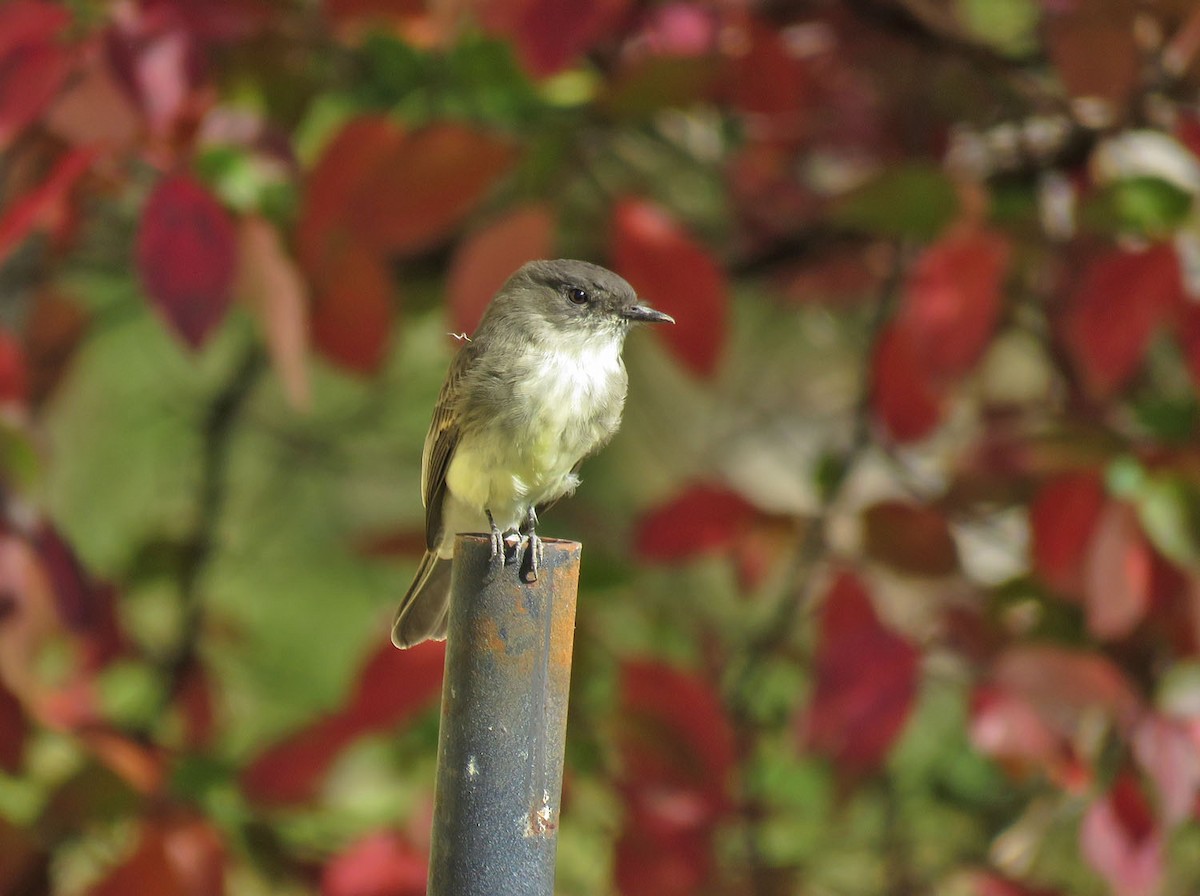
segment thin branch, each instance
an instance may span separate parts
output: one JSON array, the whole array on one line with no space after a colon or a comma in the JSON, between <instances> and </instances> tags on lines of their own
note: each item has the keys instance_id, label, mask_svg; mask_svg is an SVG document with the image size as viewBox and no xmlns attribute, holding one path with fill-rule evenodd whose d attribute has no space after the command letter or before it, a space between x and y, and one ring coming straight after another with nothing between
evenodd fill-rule
<instances>
[{"instance_id":1,"label":"thin branch","mask_svg":"<svg viewBox=\"0 0 1200 896\"><path fill-rule=\"evenodd\" d=\"M164 664L167 685L163 701L169 704L184 684L193 664L204 621L204 606L201 583L214 551L216 534L225 505L227 489L228 458L235 426L267 362L266 357L259 346L255 345L246 350L225 386L212 402L203 421L200 483L197 499L197 519L195 531L186 546L179 573L179 581L183 615L179 642Z\"/></svg>"},{"instance_id":2,"label":"thin branch","mask_svg":"<svg viewBox=\"0 0 1200 896\"><path fill-rule=\"evenodd\" d=\"M831 515L851 471L862 456L874 443L870 407L871 355L868 350L863 360L862 387L855 409L855 426L849 443L840 459L837 479L829 489L820 509L806 527L792 555L785 579L788 584L762 625L747 640L742 649L743 664L734 676L724 699L734 728L739 756L744 759L753 753L763 729L762 723L753 717L750 706L757 680L765 664L781 650L793 636L798 619L812 603L814 581L812 573L827 551L826 531ZM759 895L771 892L769 869L765 867L758 840L758 829L763 811L760 803L743 780L739 802L746 860L750 875L750 891ZM893 254L893 261L868 325L868 344L873 345L892 314L908 262L908 253L898 245Z\"/></svg>"}]
</instances>

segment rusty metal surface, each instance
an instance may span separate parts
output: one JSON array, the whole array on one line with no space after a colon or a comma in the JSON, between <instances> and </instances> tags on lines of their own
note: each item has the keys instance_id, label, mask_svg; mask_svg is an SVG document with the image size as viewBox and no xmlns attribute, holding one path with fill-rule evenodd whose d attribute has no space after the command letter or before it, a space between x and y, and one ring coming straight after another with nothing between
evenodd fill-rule
<instances>
[{"instance_id":1,"label":"rusty metal surface","mask_svg":"<svg viewBox=\"0 0 1200 896\"><path fill-rule=\"evenodd\" d=\"M488 580L490 542L485 536L461 535L457 543L452 579L428 896L552 896L580 553L579 543L544 539L544 558L536 582L523 581L513 564Z\"/></svg>"}]
</instances>

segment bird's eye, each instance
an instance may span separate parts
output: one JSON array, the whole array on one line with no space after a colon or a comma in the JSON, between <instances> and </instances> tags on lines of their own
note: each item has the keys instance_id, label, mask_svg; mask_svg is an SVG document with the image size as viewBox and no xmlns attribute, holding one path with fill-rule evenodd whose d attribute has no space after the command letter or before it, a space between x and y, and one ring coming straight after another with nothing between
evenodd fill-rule
<instances>
[{"instance_id":1,"label":"bird's eye","mask_svg":"<svg viewBox=\"0 0 1200 896\"><path fill-rule=\"evenodd\" d=\"M585 290L578 287L573 287L568 289L567 296L572 303L579 305L583 305L590 301L590 294Z\"/></svg>"}]
</instances>

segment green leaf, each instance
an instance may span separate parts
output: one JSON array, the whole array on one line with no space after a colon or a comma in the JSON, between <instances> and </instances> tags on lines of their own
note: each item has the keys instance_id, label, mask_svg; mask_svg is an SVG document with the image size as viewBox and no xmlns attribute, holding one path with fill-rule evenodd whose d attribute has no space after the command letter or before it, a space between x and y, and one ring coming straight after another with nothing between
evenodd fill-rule
<instances>
[{"instance_id":1,"label":"green leaf","mask_svg":"<svg viewBox=\"0 0 1200 896\"><path fill-rule=\"evenodd\" d=\"M163 702L165 683L151 667L144 663L132 661L117 661L105 668L98 678L98 691L102 710L105 716L120 727L133 728L142 728L153 722Z\"/></svg>"},{"instance_id":2,"label":"green leaf","mask_svg":"<svg viewBox=\"0 0 1200 896\"><path fill-rule=\"evenodd\" d=\"M1194 569L1200 567L1200 487L1190 481L1174 475L1160 475L1146 478L1135 497L1137 511L1142 528L1156 549L1169 559L1183 567Z\"/></svg>"},{"instance_id":3,"label":"green leaf","mask_svg":"<svg viewBox=\"0 0 1200 896\"><path fill-rule=\"evenodd\" d=\"M832 211L832 220L840 225L881 235L929 241L943 229L958 211L959 205L953 185L943 171L933 166L915 164L888 169L865 185L851 192L836 203Z\"/></svg>"},{"instance_id":4,"label":"green leaf","mask_svg":"<svg viewBox=\"0 0 1200 896\"><path fill-rule=\"evenodd\" d=\"M1104 188L1082 207L1080 218L1084 228L1105 233L1132 233L1150 237L1167 235L1183 223L1192 211L1193 195L1165 179L1148 176L1138 176L1117 181Z\"/></svg>"},{"instance_id":5,"label":"green leaf","mask_svg":"<svg viewBox=\"0 0 1200 896\"><path fill-rule=\"evenodd\" d=\"M1041 6L1034 0L956 0L959 14L973 35L1002 51L1014 54L1026 52L1034 47L1042 14Z\"/></svg>"}]
</instances>

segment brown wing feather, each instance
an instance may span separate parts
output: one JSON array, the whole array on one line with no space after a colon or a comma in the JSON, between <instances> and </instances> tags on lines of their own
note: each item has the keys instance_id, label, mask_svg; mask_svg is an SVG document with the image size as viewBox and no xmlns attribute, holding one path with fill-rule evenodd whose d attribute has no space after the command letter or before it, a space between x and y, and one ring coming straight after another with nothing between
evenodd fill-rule
<instances>
[{"instance_id":1,"label":"brown wing feather","mask_svg":"<svg viewBox=\"0 0 1200 896\"><path fill-rule=\"evenodd\" d=\"M423 504L426 509L426 528L427 548L436 550L442 534L442 515L446 486L446 475L459 438L457 403L463 375L473 356L472 346L468 344L458 351L451 364L439 395L423 448L421 486Z\"/></svg>"}]
</instances>

